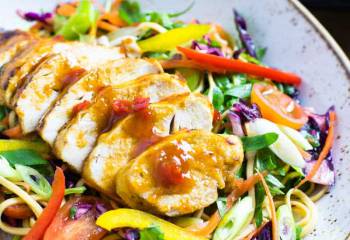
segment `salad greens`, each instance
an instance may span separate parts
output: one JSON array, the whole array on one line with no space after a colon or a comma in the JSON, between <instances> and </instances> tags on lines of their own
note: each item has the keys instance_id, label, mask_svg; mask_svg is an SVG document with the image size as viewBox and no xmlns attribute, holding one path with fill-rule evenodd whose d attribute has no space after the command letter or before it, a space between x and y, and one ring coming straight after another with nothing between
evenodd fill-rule
<instances>
[{"instance_id":1,"label":"salad greens","mask_svg":"<svg viewBox=\"0 0 350 240\"><path fill-rule=\"evenodd\" d=\"M140 240L164 240L164 234L158 226L150 226L152 227L145 228L140 231Z\"/></svg>"}]
</instances>

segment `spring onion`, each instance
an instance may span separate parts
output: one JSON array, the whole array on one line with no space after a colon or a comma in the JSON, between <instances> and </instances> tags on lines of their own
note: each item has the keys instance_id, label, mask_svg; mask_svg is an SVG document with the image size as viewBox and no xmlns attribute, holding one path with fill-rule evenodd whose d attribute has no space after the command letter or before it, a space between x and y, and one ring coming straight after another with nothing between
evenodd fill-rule
<instances>
[{"instance_id":1,"label":"spring onion","mask_svg":"<svg viewBox=\"0 0 350 240\"><path fill-rule=\"evenodd\" d=\"M0 176L1 176L10 180L11 181L21 181L21 177L16 170L11 167L9 163L4 157L0 156Z\"/></svg>"}]
</instances>

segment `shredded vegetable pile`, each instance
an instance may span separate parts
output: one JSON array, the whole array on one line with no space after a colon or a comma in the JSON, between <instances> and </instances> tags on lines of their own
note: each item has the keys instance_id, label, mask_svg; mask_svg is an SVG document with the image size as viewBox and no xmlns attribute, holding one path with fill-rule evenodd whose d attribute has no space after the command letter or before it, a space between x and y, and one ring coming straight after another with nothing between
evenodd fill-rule
<instances>
[{"instance_id":1,"label":"shredded vegetable pile","mask_svg":"<svg viewBox=\"0 0 350 240\"><path fill-rule=\"evenodd\" d=\"M121 46L129 58L149 58L157 60L166 72L175 74L185 80L192 92L205 94L215 108L212 132L224 135L236 135L241 139L244 151L244 161L236 173L232 192L219 191L217 201L206 208L184 216L162 218L143 211L129 208L121 201L116 201L85 185L83 179L77 174L73 173L65 163L53 157L49 147L36 135L22 135L16 115L11 109L1 106L0 111L2 138L0 142L0 229L16 237L12 239L75 239L111 239L142 240L155 239L159 240L186 239L225 239L294 240L301 239L313 231L317 220L317 209L315 204L335 182L335 176L332 153L336 116L334 107L330 107L325 114L316 114L312 107L302 107L298 88L303 84L301 76L267 66L263 61L267 48L258 47L249 33L249 26L237 8L233 12L231 29L224 30L220 25L195 19L190 22L177 20L182 14L190 13L193 3L180 13L143 12L141 6L136 2L122 0L106 1L104 5L86 0L58 4L53 12L17 12L24 20L35 22L29 32L40 36L65 41L73 40L112 47ZM235 39L228 32L235 32L239 38Z\"/></svg>"}]
</instances>

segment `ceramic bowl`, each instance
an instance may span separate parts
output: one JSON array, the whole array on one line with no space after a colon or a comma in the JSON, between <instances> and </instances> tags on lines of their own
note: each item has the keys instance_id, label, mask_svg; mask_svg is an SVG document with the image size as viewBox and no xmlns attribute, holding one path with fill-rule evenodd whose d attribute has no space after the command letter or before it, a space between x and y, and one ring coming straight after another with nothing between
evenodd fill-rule
<instances>
[{"instance_id":1,"label":"ceramic bowl","mask_svg":"<svg viewBox=\"0 0 350 240\"><path fill-rule=\"evenodd\" d=\"M337 172L335 186L331 187L330 192L317 202L318 214L318 222L315 231L305 239L345 240L349 235L350 231L350 148L350 62L337 44L329 34L320 24L300 3L294 0L197 0L193 9L180 18L185 20L198 19L202 22L216 22L223 25L226 30L235 35L232 17L232 8L236 9L247 19L250 32L258 45L268 49L264 60L268 65L299 74L304 79L301 88L303 105L312 106L319 112L323 114L330 105L335 105L338 115L334 150L335 167ZM16 9L29 10L51 9L57 1L38 0L34 1L20 0L5 1L0 10L0 27L7 29L12 29L16 27L26 27L15 14ZM143 0L142 3L146 9L167 12L175 12L183 9L192 1L186 0ZM349 29L344 29L344 34L350 34Z\"/></svg>"}]
</instances>

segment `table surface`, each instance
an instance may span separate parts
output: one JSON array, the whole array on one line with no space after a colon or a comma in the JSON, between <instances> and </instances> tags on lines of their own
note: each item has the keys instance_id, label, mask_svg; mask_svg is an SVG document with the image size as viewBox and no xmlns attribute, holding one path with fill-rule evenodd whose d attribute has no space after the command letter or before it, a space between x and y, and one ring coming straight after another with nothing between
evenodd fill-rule
<instances>
[{"instance_id":1,"label":"table surface","mask_svg":"<svg viewBox=\"0 0 350 240\"><path fill-rule=\"evenodd\" d=\"M350 1L347 0L345 4L341 5L342 0L326 0L330 2L334 1L338 3L338 5L325 5L323 1L315 1L305 0L301 2L303 2L306 6L326 28L339 44L348 56L350 58Z\"/></svg>"}]
</instances>

